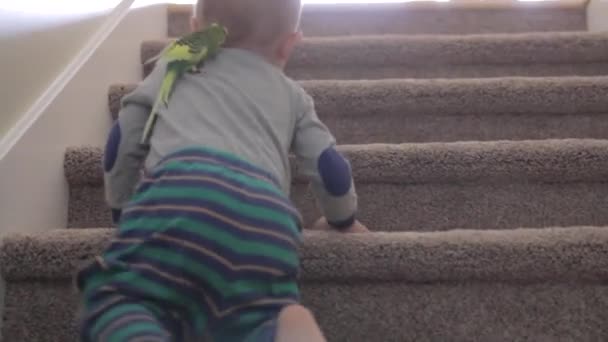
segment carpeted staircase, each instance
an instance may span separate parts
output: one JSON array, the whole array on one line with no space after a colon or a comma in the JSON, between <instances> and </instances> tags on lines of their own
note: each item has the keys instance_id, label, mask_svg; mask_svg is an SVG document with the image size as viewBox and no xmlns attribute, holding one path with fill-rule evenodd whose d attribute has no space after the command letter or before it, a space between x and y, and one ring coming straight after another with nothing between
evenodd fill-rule
<instances>
[{"instance_id":1,"label":"carpeted staircase","mask_svg":"<svg viewBox=\"0 0 608 342\"><path fill-rule=\"evenodd\" d=\"M483 5L427 4L306 7L302 25L308 37L288 67L287 73L300 81L315 99L320 117L330 126L353 165L360 198L361 218L375 233L353 236L308 231L304 234L302 287L304 303L313 309L329 340L344 342L393 341L496 341L583 342L608 340L608 66L608 33L585 33L585 9L578 0L565 3L513 5L507 1ZM100 146L74 146L65 152L65 174L71 189L67 227L43 233L5 237L0 253L0 263L6 286L3 334L5 342L50 342L77 341L74 328L77 302L71 278L76 267L102 249L112 232L108 210L104 202ZM309 224L319 216L304 179L295 178L292 196ZM190 6L169 6L169 37L184 33L190 13ZM121 97L135 85L117 84L109 89L109 113L116 118ZM168 40L142 42L142 61L159 51Z\"/></svg>"}]
</instances>

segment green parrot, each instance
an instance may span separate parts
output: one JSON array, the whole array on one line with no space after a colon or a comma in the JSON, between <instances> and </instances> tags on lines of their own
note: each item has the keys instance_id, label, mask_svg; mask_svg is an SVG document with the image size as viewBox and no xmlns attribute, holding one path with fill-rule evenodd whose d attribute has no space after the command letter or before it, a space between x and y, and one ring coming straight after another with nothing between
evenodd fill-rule
<instances>
[{"instance_id":1,"label":"green parrot","mask_svg":"<svg viewBox=\"0 0 608 342\"><path fill-rule=\"evenodd\" d=\"M200 31L194 32L175 41L168 46L156 56L143 63L148 64L159 59L164 59L167 63L166 73L160 88L159 93L145 126L141 140L142 144L146 145L156 120L158 107L162 104L166 106L168 105L169 98L174 88L176 80L188 71L198 72L200 64L204 62L207 58L212 57L216 54L224 43L228 32L226 28L216 23L214 23Z\"/></svg>"}]
</instances>

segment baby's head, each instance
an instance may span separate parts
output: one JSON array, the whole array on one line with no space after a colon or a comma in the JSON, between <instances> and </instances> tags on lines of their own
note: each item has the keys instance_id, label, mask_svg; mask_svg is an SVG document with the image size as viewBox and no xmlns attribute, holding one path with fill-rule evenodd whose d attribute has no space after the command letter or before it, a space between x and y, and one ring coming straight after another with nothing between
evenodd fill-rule
<instances>
[{"instance_id":1,"label":"baby's head","mask_svg":"<svg viewBox=\"0 0 608 342\"><path fill-rule=\"evenodd\" d=\"M292 52L294 47L302 37L299 28L299 24L301 12L301 0L197 0L191 24L193 30L198 30L214 22L226 27L229 32L224 46L246 49L262 55L274 64L284 67Z\"/></svg>"}]
</instances>

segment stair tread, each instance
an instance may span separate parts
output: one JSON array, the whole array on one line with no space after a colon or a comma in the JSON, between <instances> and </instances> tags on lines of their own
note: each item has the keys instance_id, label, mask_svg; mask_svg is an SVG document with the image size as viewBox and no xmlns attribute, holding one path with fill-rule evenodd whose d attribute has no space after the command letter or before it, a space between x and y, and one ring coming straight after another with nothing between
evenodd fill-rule
<instances>
[{"instance_id":1,"label":"stair tread","mask_svg":"<svg viewBox=\"0 0 608 342\"><path fill-rule=\"evenodd\" d=\"M319 115L337 135L340 149L351 159L360 201L359 218L377 232L354 235L305 230L301 253L303 302L318 315L330 340L366 341L376 339L410 341L425 339L543 339L598 340L607 335L601 316L605 309L608 244L608 213L603 208L608 189L608 33L584 32L587 0L537 2L460 0L447 3L422 2L366 5L305 5L302 26L307 37L298 48L286 71L314 97ZM65 151L64 167L69 189L68 228L38 232L5 234L0 241L0 273L5 282L4 339L27 341L67 341L77 339L75 313L79 304L72 283L75 270L106 247L116 229L109 228L109 213L103 197L102 147L74 146ZM295 177L291 197L309 225L319 215L303 178ZM171 37L186 32L192 9L190 5L168 5L168 33ZM109 91L110 113L116 119L122 98L134 84L114 84ZM171 39L144 40L140 56L143 61L158 53Z\"/></svg>"},{"instance_id":2,"label":"stair tread","mask_svg":"<svg viewBox=\"0 0 608 342\"><path fill-rule=\"evenodd\" d=\"M306 35L320 35L353 34L365 32L393 32L417 34L424 33L440 33L509 32L586 29L585 10L586 0L549 1L532 3L508 0L504 1L456 1L439 3L430 1L418 2L359 4L310 4L304 5L301 25ZM175 5L168 8L168 36L178 36L187 32L192 10L192 5Z\"/></svg>"},{"instance_id":3,"label":"stair tread","mask_svg":"<svg viewBox=\"0 0 608 342\"><path fill-rule=\"evenodd\" d=\"M556 139L554 140L429 143L382 144L359 144L337 146L350 160L357 183L408 184L476 182L602 182L608 179L608 140L590 139ZM99 147L88 147L78 146L66 150L65 159L65 176L72 187L83 185L103 186L102 159L103 149ZM298 182L305 181L297 176L294 181ZM295 164L292 158L292 166L295 175Z\"/></svg>"},{"instance_id":4,"label":"stair tread","mask_svg":"<svg viewBox=\"0 0 608 342\"><path fill-rule=\"evenodd\" d=\"M354 78L376 78L397 77L445 77L473 77L477 74L490 76L540 74L544 71L548 75L561 73L557 67L571 64L591 66L595 72L580 69L585 74L608 74L608 32L553 32L548 33L453 35L427 35L423 36L403 35L320 37L306 38L296 49L286 69L287 74L298 79L333 78L345 79L350 75ZM143 41L140 55L142 63L157 54L172 40L168 39ZM154 64L142 66L144 76L149 74ZM569 68L566 74L576 74L575 68Z\"/></svg>"},{"instance_id":5,"label":"stair tread","mask_svg":"<svg viewBox=\"0 0 608 342\"><path fill-rule=\"evenodd\" d=\"M599 76L577 77L514 77L467 79L393 79L371 80L321 80L299 81L305 90L310 93L315 101L315 106L321 119L333 116L392 115L455 115L467 113L475 113L480 115L503 114L532 114L536 113L569 114L588 112L602 113L608 110L608 76ZM132 91L137 84L115 84L109 87L108 99L110 112L113 118L117 118L122 97Z\"/></svg>"},{"instance_id":6,"label":"stair tread","mask_svg":"<svg viewBox=\"0 0 608 342\"><path fill-rule=\"evenodd\" d=\"M313 66L319 62L335 65L346 63L357 65L374 65L378 66L386 64L409 65L422 65L435 63L456 64L476 64L480 62L496 64L505 63L556 63L576 60L582 62L608 61L608 32L581 32L562 32L510 34L437 35L367 35L305 38L297 48L290 62L290 66ZM141 50L141 61L143 62L156 55L174 39L143 40Z\"/></svg>"},{"instance_id":7,"label":"stair tread","mask_svg":"<svg viewBox=\"0 0 608 342\"><path fill-rule=\"evenodd\" d=\"M412 232L356 234L346 235L315 231L305 231L302 250L303 281L363 279L370 280L410 282L414 283L464 281L504 281L511 282L550 281L597 281L606 278L606 261L602 256L608 253L608 227L557 227L540 229L519 229L496 231L453 230L446 232L417 233ZM76 267L95 256L108 242L114 230L110 228L92 229L61 229L32 234L10 234L3 238L0 254L0 264L3 278L12 281L19 281L39 279L64 279L72 277Z\"/></svg>"}]
</instances>

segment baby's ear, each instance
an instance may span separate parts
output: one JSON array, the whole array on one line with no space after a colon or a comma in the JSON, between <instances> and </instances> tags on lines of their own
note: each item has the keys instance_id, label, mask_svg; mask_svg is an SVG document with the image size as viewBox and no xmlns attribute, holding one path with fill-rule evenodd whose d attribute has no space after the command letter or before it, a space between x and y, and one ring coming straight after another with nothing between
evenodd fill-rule
<instances>
[{"instance_id":1,"label":"baby's ear","mask_svg":"<svg viewBox=\"0 0 608 342\"><path fill-rule=\"evenodd\" d=\"M293 33L293 38L292 38L294 42L293 44L295 45L300 43L303 39L304 38L304 34L301 30L297 30L299 31Z\"/></svg>"},{"instance_id":2,"label":"baby's ear","mask_svg":"<svg viewBox=\"0 0 608 342\"><path fill-rule=\"evenodd\" d=\"M303 38L302 32L301 31L297 31L297 32L290 33L283 43L286 55L289 56L295 47L295 46L299 44Z\"/></svg>"}]
</instances>

